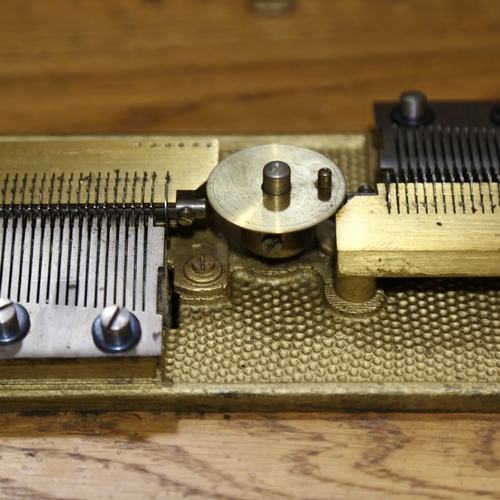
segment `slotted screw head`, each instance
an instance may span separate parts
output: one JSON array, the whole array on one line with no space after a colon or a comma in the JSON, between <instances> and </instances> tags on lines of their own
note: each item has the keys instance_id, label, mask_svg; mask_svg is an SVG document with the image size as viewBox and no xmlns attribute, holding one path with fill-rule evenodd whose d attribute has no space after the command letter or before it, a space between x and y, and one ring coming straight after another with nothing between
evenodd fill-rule
<instances>
[{"instance_id":1,"label":"slotted screw head","mask_svg":"<svg viewBox=\"0 0 500 500\"><path fill-rule=\"evenodd\" d=\"M208 274L212 272L215 268L216 262L213 256L209 254L199 254L193 258L191 262L192 268L197 274Z\"/></svg>"},{"instance_id":2,"label":"slotted screw head","mask_svg":"<svg viewBox=\"0 0 500 500\"><path fill-rule=\"evenodd\" d=\"M139 321L135 315L131 313L124 307L117 305L112 305L105 308L102 312L96 319L92 327L92 332L94 341L98 348L105 352L124 352L129 350L136 346L141 337L141 329Z\"/></svg>"},{"instance_id":3,"label":"slotted screw head","mask_svg":"<svg viewBox=\"0 0 500 500\"><path fill-rule=\"evenodd\" d=\"M5 298L0 298L0 345L9 345L20 341L28 334L30 327L30 321L29 316L25 308L19 304Z\"/></svg>"}]
</instances>

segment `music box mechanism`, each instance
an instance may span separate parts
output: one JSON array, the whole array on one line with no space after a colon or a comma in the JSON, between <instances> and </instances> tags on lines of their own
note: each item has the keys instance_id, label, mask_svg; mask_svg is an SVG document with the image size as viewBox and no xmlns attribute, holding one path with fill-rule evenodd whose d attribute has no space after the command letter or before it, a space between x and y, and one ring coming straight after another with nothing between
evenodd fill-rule
<instances>
[{"instance_id":1,"label":"music box mechanism","mask_svg":"<svg viewBox=\"0 0 500 500\"><path fill-rule=\"evenodd\" d=\"M279 409L361 408L398 409L496 409L491 396L500 390L500 108L493 102L428 102L423 92L404 92L399 102L375 104L375 133L310 135L187 137L3 137L0 142L0 395L8 409L198 408Z\"/></svg>"}]
</instances>

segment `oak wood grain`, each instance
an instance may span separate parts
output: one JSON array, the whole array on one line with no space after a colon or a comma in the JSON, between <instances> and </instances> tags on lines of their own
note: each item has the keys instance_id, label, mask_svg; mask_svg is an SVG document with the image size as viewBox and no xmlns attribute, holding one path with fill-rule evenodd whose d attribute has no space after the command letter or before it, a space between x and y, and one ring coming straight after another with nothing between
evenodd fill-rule
<instances>
[{"instance_id":1,"label":"oak wood grain","mask_svg":"<svg viewBox=\"0 0 500 500\"><path fill-rule=\"evenodd\" d=\"M395 99L403 89L418 87L426 91L431 98L497 98L500 94L500 36L500 4L495 0L441 0L437 2L417 0L298 0L296 12L282 18L250 15L246 0L190 0L176 1L116 0L53 0L44 3L31 0L4 0L0 6L0 133L221 132L265 132L345 130L363 130L373 125L371 103L377 99Z\"/></svg>"},{"instance_id":2,"label":"oak wood grain","mask_svg":"<svg viewBox=\"0 0 500 500\"><path fill-rule=\"evenodd\" d=\"M488 415L328 414L280 414L186 415L135 413L107 414L26 416L0 415L0 494L2 498L45 499L61 498L80 499L109 498L114 499L161 498L232 499L392 499L396 498L443 499L500 498L500 417Z\"/></svg>"},{"instance_id":3,"label":"oak wood grain","mask_svg":"<svg viewBox=\"0 0 500 500\"><path fill-rule=\"evenodd\" d=\"M37 133L294 132L367 129L372 126L372 100L395 98L402 89L419 87L433 98L497 98L500 93L500 3L495 0L335 0L298 0L296 13L278 18L251 16L244 0L157 0L50 0L5 0L0 3L0 133ZM100 415L0 415L0 497L24 499L93 498L348 499L447 499L500 498L500 417L496 415L390 415L368 414L194 415L109 413Z\"/></svg>"}]
</instances>

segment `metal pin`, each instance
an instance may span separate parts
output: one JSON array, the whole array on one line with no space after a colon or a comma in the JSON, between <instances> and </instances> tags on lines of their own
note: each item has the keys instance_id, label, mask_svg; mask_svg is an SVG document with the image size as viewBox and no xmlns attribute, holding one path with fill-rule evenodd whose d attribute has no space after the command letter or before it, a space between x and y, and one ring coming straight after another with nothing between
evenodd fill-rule
<instances>
[{"instance_id":1,"label":"metal pin","mask_svg":"<svg viewBox=\"0 0 500 500\"><path fill-rule=\"evenodd\" d=\"M8 299L0 298L0 345L9 345L21 341L27 334L30 328L30 321L29 316L25 308L19 304Z\"/></svg>"},{"instance_id":2,"label":"metal pin","mask_svg":"<svg viewBox=\"0 0 500 500\"><path fill-rule=\"evenodd\" d=\"M400 103L401 107L401 113L403 118L414 121L415 120L419 120L423 118L427 110L427 99L426 94L420 91L408 91L401 94L401 99Z\"/></svg>"},{"instance_id":3,"label":"metal pin","mask_svg":"<svg viewBox=\"0 0 500 500\"><path fill-rule=\"evenodd\" d=\"M327 168L322 168L318 170L318 189L331 189L332 183L332 173L331 169Z\"/></svg>"},{"instance_id":4,"label":"metal pin","mask_svg":"<svg viewBox=\"0 0 500 500\"><path fill-rule=\"evenodd\" d=\"M270 195L277 196L283 195L289 193L291 189L291 169L287 163L280 161L273 161L265 164L263 171L263 181L262 188L265 193Z\"/></svg>"},{"instance_id":5,"label":"metal pin","mask_svg":"<svg viewBox=\"0 0 500 500\"><path fill-rule=\"evenodd\" d=\"M136 346L141 337L141 329L139 321L136 316L128 311L125 307L121 307L117 305L112 305L105 308L93 323L92 332L95 343L100 350L111 353L124 352L129 350Z\"/></svg>"},{"instance_id":6,"label":"metal pin","mask_svg":"<svg viewBox=\"0 0 500 500\"><path fill-rule=\"evenodd\" d=\"M434 120L434 114L428 105L426 94L420 91L409 91L401 93L399 105L393 110L391 116L392 120L398 124L411 127L416 127L429 124Z\"/></svg>"}]
</instances>

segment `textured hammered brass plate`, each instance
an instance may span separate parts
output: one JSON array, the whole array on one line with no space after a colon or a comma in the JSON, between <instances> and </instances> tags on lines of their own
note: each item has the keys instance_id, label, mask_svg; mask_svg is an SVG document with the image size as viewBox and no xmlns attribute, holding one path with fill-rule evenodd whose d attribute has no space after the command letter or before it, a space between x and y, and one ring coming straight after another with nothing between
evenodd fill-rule
<instances>
[{"instance_id":1,"label":"textured hammered brass plate","mask_svg":"<svg viewBox=\"0 0 500 500\"><path fill-rule=\"evenodd\" d=\"M360 304L346 303L335 294L333 259L315 244L299 256L274 263L251 255L243 246L239 231L214 214L195 229L180 227L170 231L167 251L172 289L172 327L163 330L163 352L161 358L70 360L13 360L0 362L0 398L2 411L67 410L185 410L208 411L245 410L353 410L498 411L500 407L500 282L495 278L400 278L379 280L377 293L370 301ZM368 134L337 134L317 136L281 136L278 141L316 149L332 159L344 171L349 191L355 191L359 185L375 182L377 158ZM275 142L275 136L243 137L219 137L220 159L244 147ZM197 283L186 269L200 253L214 257L219 265L213 279Z\"/></svg>"}]
</instances>

